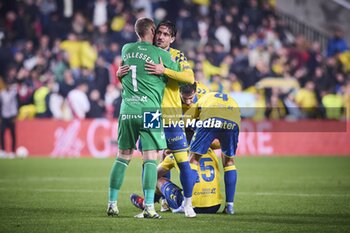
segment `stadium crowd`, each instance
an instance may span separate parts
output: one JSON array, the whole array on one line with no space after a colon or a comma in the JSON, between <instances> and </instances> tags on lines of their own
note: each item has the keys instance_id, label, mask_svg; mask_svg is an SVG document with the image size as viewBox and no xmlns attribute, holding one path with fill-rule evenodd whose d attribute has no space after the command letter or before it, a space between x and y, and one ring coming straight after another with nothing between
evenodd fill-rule
<instances>
[{"instance_id":1,"label":"stadium crowd","mask_svg":"<svg viewBox=\"0 0 350 233\"><path fill-rule=\"evenodd\" d=\"M123 44L137 41L133 26L137 18L144 16L153 18L156 24L166 18L176 23L178 34L174 47L184 51L192 66L197 80L210 88L210 90L229 93L248 107L259 109L251 115L254 119L315 118L342 119L350 115L350 54L348 44L342 37L340 30L336 30L333 37L329 39L327 47L323 51L319 42L306 40L302 35L293 35L283 20L278 17L272 0L234 0L230 1L216 0L149 1L105 0L69 0L65 1L51 0L33 0L11 1L0 0L0 7L0 68L2 96L11 90L17 90L18 119L45 118L51 117L59 119L112 117L118 117L119 113L121 85L115 75L121 61L120 50Z\"/></svg>"}]
</instances>

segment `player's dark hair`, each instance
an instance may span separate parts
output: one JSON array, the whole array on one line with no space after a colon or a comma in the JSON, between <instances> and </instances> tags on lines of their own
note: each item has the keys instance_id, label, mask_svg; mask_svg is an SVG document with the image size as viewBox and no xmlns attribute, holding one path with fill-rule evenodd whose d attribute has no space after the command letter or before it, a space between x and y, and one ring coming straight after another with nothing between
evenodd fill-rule
<instances>
[{"instance_id":1,"label":"player's dark hair","mask_svg":"<svg viewBox=\"0 0 350 233\"><path fill-rule=\"evenodd\" d=\"M141 18L137 19L137 20L134 27L135 31L139 37L144 37L147 33L150 28L154 27L154 23L152 19L144 17L145 18Z\"/></svg>"},{"instance_id":2,"label":"player's dark hair","mask_svg":"<svg viewBox=\"0 0 350 233\"><path fill-rule=\"evenodd\" d=\"M185 94L190 95L194 93L196 93L197 85L197 83L195 82L192 84L187 84L180 87L180 90L181 94Z\"/></svg>"},{"instance_id":3,"label":"player's dark hair","mask_svg":"<svg viewBox=\"0 0 350 233\"><path fill-rule=\"evenodd\" d=\"M165 20L161 22L160 22L157 27L156 29L156 33L157 32L160 26L164 26L168 28L170 32L171 37L176 37L177 31L176 25L170 21L169 20Z\"/></svg>"}]
</instances>

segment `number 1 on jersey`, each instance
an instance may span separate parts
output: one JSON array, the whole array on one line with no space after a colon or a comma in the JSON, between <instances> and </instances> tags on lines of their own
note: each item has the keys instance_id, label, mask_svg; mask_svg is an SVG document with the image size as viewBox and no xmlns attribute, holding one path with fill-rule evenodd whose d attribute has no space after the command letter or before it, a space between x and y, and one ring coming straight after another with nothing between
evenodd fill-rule
<instances>
[{"instance_id":1,"label":"number 1 on jersey","mask_svg":"<svg viewBox=\"0 0 350 233\"><path fill-rule=\"evenodd\" d=\"M137 76L136 72L137 70L137 66L135 65L131 65L130 68L132 72L132 82L134 90L134 91L138 91L137 81L136 76Z\"/></svg>"}]
</instances>

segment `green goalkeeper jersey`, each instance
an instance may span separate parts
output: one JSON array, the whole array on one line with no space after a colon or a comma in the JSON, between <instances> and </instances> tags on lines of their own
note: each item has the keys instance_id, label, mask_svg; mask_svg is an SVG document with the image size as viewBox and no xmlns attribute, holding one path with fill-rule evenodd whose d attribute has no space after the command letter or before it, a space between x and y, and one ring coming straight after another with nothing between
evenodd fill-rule
<instances>
[{"instance_id":1,"label":"green goalkeeper jersey","mask_svg":"<svg viewBox=\"0 0 350 233\"><path fill-rule=\"evenodd\" d=\"M145 69L145 63L148 62L159 64L159 58L161 57L165 67L177 71L179 70L178 64L172 61L169 53L155 46L148 42L138 42L134 43L129 43L123 46L122 51L122 57L123 65L129 65L130 69L126 76L122 80L123 91L122 92L122 103L120 113L123 114L141 114L144 108L160 109L164 89L167 78L163 76L151 75Z\"/></svg>"}]
</instances>

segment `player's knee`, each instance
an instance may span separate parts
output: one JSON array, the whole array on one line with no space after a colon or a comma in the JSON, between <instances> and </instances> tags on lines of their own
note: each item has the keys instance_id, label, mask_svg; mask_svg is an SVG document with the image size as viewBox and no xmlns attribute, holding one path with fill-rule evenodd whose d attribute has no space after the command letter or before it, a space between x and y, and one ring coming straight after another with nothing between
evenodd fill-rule
<instances>
[{"instance_id":1,"label":"player's knee","mask_svg":"<svg viewBox=\"0 0 350 233\"><path fill-rule=\"evenodd\" d=\"M195 153L191 153L190 155L190 159L189 159L191 164L197 164L198 166L199 162L199 161L201 157L201 155Z\"/></svg>"},{"instance_id":2,"label":"player's knee","mask_svg":"<svg viewBox=\"0 0 350 233\"><path fill-rule=\"evenodd\" d=\"M143 159L146 160L157 160L158 156L158 151L154 150L151 150L147 151L143 151Z\"/></svg>"},{"instance_id":3,"label":"player's knee","mask_svg":"<svg viewBox=\"0 0 350 233\"><path fill-rule=\"evenodd\" d=\"M166 157L167 156L172 154L171 150L167 149L165 149L165 151L164 149L161 157L161 161L163 161Z\"/></svg>"},{"instance_id":4,"label":"player's knee","mask_svg":"<svg viewBox=\"0 0 350 233\"><path fill-rule=\"evenodd\" d=\"M157 185L156 185L159 190L161 190L161 188L168 180L169 182L169 180L163 177L159 177L161 178L158 178L157 183Z\"/></svg>"},{"instance_id":5,"label":"player's knee","mask_svg":"<svg viewBox=\"0 0 350 233\"><path fill-rule=\"evenodd\" d=\"M131 160L133 152L133 150L132 149L128 149L126 150L119 150L117 158L122 158L120 159L129 160L127 161Z\"/></svg>"},{"instance_id":6,"label":"player's knee","mask_svg":"<svg viewBox=\"0 0 350 233\"><path fill-rule=\"evenodd\" d=\"M223 163L224 167L232 166L235 165L234 160L234 158L232 157L227 157L225 156L223 160Z\"/></svg>"}]
</instances>

